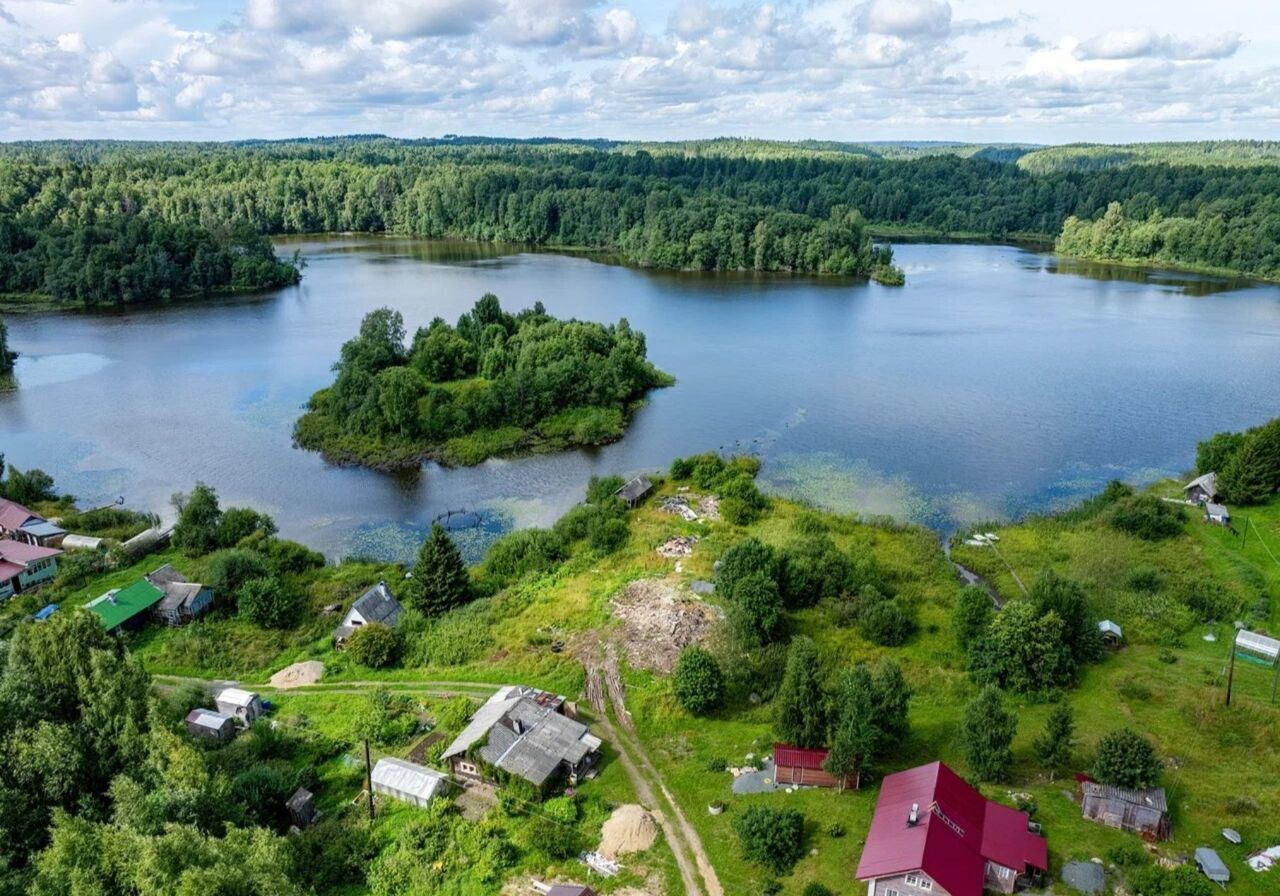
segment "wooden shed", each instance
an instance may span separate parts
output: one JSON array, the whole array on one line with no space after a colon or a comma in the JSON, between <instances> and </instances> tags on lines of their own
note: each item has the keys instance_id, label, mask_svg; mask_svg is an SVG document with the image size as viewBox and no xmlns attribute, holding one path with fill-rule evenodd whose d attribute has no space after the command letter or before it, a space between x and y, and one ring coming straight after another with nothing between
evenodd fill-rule
<instances>
[{"instance_id":1,"label":"wooden shed","mask_svg":"<svg viewBox=\"0 0 1280 896\"><path fill-rule=\"evenodd\" d=\"M1082 816L1110 827L1138 834L1148 841L1167 840L1171 838L1171 826L1165 792L1161 787L1144 790L1128 790L1083 778L1078 781Z\"/></svg>"},{"instance_id":2,"label":"wooden shed","mask_svg":"<svg viewBox=\"0 0 1280 896\"><path fill-rule=\"evenodd\" d=\"M826 749L815 748L809 749L776 743L773 752L775 782L780 786L846 787L848 783L847 776L836 777L822 768L830 752Z\"/></svg>"},{"instance_id":3,"label":"wooden shed","mask_svg":"<svg viewBox=\"0 0 1280 896\"><path fill-rule=\"evenodd\" d=\"M629 508L634 508L653 490L652 482L646 476L637 476L629 481L615 492L615 496L623 500Z\"/></svg>"},{"instance_id":4,"label":"wooden shed","mask_svg":"<svg viewBox=\"0 0 1280 896\"><path fill-rule=\"evenodd\" d=\"M286 802L286 806L289 812L293 824L300 828L304 828L314 822L318 815L313 794L304 788L299 787Z\"/></svg>"}]
</instances>

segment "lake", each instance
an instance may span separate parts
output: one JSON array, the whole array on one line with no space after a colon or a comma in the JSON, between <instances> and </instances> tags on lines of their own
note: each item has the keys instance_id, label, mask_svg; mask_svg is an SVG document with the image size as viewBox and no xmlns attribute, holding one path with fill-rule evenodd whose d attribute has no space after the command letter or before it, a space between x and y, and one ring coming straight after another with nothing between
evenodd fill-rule
<instances>
[{"instance_id":1,"label":"lake","mask_svg":"<svg viewBox=\"0 0 1280 896\"><path fill-rule=\"evenodd\" d=\"M0 448L17 467L40 466L88 506L124 497L130 506L172 516L169 497L200 479L216 487L224 504L248 504L273 514L283 533L328 553L408 557L431 520L446 512L473 558L491 533L513 526L548 524L579 499L589 475L663 470L673 457L714 449L759 453L765 487L845 511L893 515L940 529L1063 506L1118 478L1140 483L1188 469L1196 442L1218 430L1244 428L1280 414L1280 288L1186 275L1060 262L1050 256L1006 246L906 244L895 249L909 280L901 290L845 280L738 274L707 275L648 272L571 256L498 247L373 237L282 239L283 250L301 249L308 263L302 284L269 296L103 314L32 314L7 317L21 387L0 399ZM679 382L652 395L622 441L604 448L486 462L478 467L395 476L335 466L291 446L291 426L311 392L331 381L330 366L367 311L386 304L402 311L410 331L438 315L452 321L486 291L513 310L540 300L554 316L614 321L623 316L647 335L650 358Z\"/></svg>"}]
</instances>

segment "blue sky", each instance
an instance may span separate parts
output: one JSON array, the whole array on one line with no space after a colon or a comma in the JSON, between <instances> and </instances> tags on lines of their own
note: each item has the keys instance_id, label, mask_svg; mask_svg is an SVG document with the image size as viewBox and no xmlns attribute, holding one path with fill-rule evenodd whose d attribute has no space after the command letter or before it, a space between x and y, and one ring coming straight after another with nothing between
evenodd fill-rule
<instances>
[{"instance_id":1,"label":"blue sky","mask_svg":"<svg viewBox=\"0 0 1280 896\"><path fill-rule=\"evenodd\" d=\"M376 132L411 137L450 133L676 139L724 135L849 140L926 139L1041 142L1280 137L1280 17L1264 2L1120 0L994 2L990 0L862 0L858 2L484 0L0 0L0 139L83 137L214 139Z\"/></svg>"}]
</instances>

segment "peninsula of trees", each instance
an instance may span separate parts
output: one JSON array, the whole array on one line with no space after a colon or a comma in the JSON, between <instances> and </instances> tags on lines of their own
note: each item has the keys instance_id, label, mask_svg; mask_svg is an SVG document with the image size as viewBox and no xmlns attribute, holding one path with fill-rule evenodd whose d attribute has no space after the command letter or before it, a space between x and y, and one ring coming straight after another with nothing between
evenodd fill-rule
<instances>
[{"instance_id":1,"label":"peninsula of trees","mask_svg":"<svg viewBox=\"0 0 1280 896\"><path fill-rule=\"evenodd\" d=\"M449 464L474 464L494 455L605 443L621 437L631 412L649 389L670 385L674 381L647 361L645 338L623 319L613 326L550 317L540 303L515 315L502 311L498 298L488 293L452 327L440 318L417 330L408 346L402 314L384 307L365 316L358 335L343 345L333 385L314 394L293 435L298 446L322 452L331 461L388 469L415 465L428 458Z\"/></svg>"},{"instance_id":2,"label":"peninsula of trees","mask_svg":"<svg viewBox=\"0 0 1280 896\"><path fill-rule=\"evenodd\" d=\"M1275 235L1280 225L1280 152L1275 144L1231 143L1039 148L1004 145L792 143L722 140L662 144L475 138L406 141L374 136L352 137L227 144L79 142L21 143L0 146L0 293L37 293L73 302L129 301L183 293L270 287L298 276L273 256L262 236L351 231L600 250L637 266L686 270L747 270L847 275L902 282L888 247L875 244L871 233L1053 242L1065 253L1280 277ZM1112 202L1123 209L1103 221Z\"/></svg>"}]
</instances>

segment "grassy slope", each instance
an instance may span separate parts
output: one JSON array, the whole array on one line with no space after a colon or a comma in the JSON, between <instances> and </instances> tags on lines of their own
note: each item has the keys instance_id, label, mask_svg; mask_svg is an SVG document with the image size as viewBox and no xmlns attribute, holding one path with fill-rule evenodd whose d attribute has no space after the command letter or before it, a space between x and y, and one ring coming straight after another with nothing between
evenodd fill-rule
<instances>
[{"instance_id":1,"label":"grassy slope","mask_svg":"<svg viewBox=\"0 0 1280 896\"><path fill-rule=\"evenodd\" d=\"M1185 852L1205 843L1216 846L1236 874L1232 892L1262 895L1267 880L1239 864L1247 849L1225 845L1217 831L1228 824L1240 830L1249 849L1280 841L1279 797L1269 784L1280 772L1280 712L1265 703L1270 679L1257 667L1242 666L1237 677L1238 704L1226 710L1216 681L1224 661L1223 641L1204 642L1202 625L1183 637L1172 664L1162 660L1161 632L1140 620L1142 605L1123 585L1134 568L1156 568L1169 589L1193 575L1211 574L1244 600L1263 587L1280 594L1280 572L1254 535L1242 552L1228 532L1188 521L1184 536L1154 546L1119 535L1095 521L1081 524L1038 520L1002 529L1001 552L1027 581L1040 568L1051 565L1088 583L1103 612L1124 624L1132 644L1086 672L1080 687L1069 695L1078 720L1077 767L1084 768L1099 736L1125 723L1151 734L1165 754L1180 761L1167 775L1177 834L1170 851ZM475 609L466 624L485 627L476 654L464 663L374 672L331 652L325 632L311 642L293 643L247 678L262 681L271 671L304 656L323 659L329 666L327 681L522 680L576 695L584 679L571 650L588 632L610 626L609 600L625 583L638 577L665 576L681 581L711 577L714 558L748 532L774 544L788 543L804 507L780 500L766 518L745 530L726 524L690 524L659 511L652 500L631 516L631 537L624 550L605 558L580 553L555 572L523 581ZM769 709L744 703L704 720L693 719L675 705L665 678L627 669L628 698L639 732L703 840L728 892L754 892L770 875L741 859L729 825L733 813L752 800L799 807L809 820L810 847L817 850L784 879L785 893L797 893L813 879L847 893L874 802L874 784L857 794L820 791L733 798L728 774L705 771L709 759L741 764L748 753L763 754L772 745ZM870 646L852 629L836 629L822 607L806 611L794 619L796 629L814 636L831 673L853 662L891 655L901 663L916 693L911 705L912 737L889 754L878 770L884 772L939 758L966 772L955 734L964 703L974 694L949 631L949 606L958 586L932 534L918 529L889 530L826 516L832 535L841 546L870 545L898 593L917 605L921 631L902 649ZM1030 792L1038 805L1055 869L1067 857L1104 855L1110 847L1136 844L1138 839L1081 820L1076 806L1063 795L1070 783L1048 780L1032 759L1031 744L1049 708L1020 703L1014 782L984 790L1008 802L1010 791ZM153 628L139 638L140 651L151 667L171 672L184 632ZM1017 595L1017 585L991 553L959 548L956 558L988 575L1006 597ZM380 574L373 567L317 573L317 587L349 596ZM703 536L681 573L652 550L668 536L683 533ZM1280 550L1280 503L1248 515L1266 532L1272 551ZM339 720L354 695L287 696L284 705L315 701ZM1226 799L1242 794L1255 796L1261 812L1253 816L1227 813ZM724 816L709 816L706 805L719 799L730 804ZM823 832L833 822L848 832L836 840ZM201 667L204 674L218 674L216 656ZM556 653L549 645L558 639L570 648Z\"/></svg>"}]
</instances>

